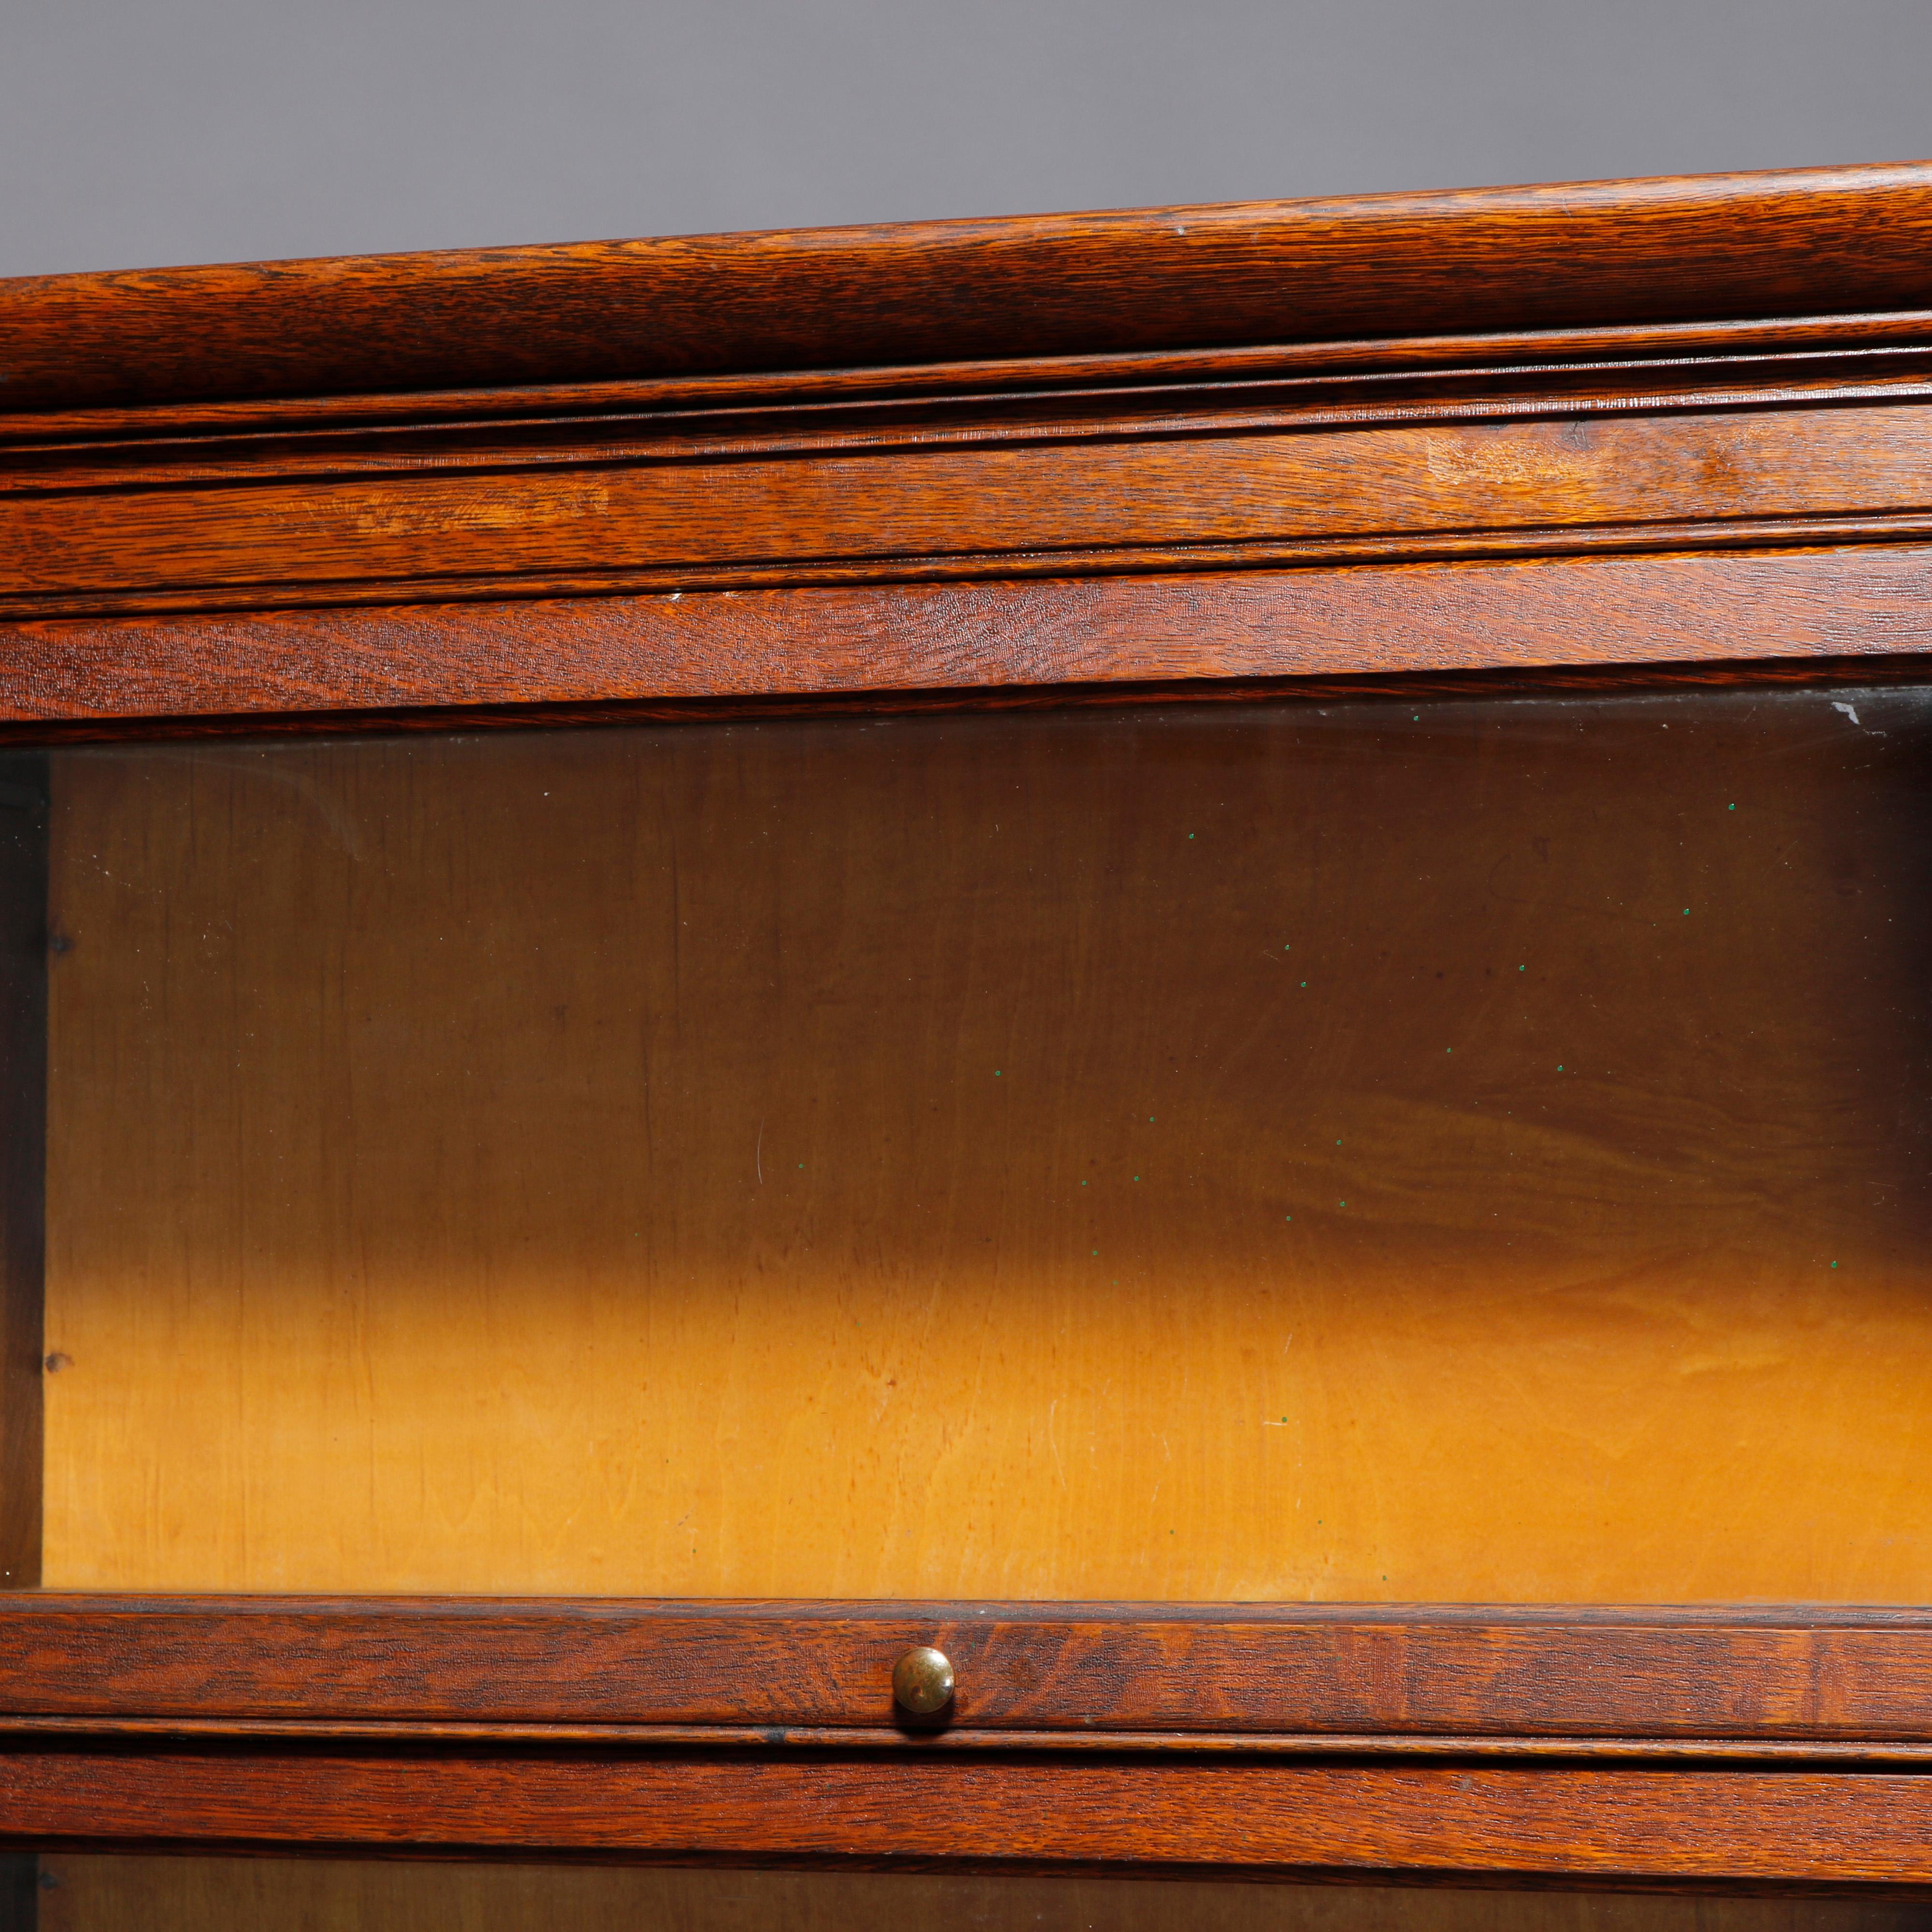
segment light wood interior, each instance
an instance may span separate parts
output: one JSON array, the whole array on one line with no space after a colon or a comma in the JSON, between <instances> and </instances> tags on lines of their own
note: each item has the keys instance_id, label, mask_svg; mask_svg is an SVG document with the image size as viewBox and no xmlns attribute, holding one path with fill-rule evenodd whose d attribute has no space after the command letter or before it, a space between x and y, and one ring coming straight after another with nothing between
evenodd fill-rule
<instances>
[{"instance_id":1,"label":"light wood interior","mask_svg":"<svg viewBox=\"0 0 1932 1932\"><path fill-rule=\"evenodd\" d=\"M433 1925L441 1932L857 1932L916 1927L922 1932L1921 1932L1929 1920L1925 1905L1883 1900L1730 1898L1102 1880L414 1864L378 1862L54 1856L40 1860L40 1932L380 1932Z\"/></svg>"},{"instance_id":2,"label":"light wood interior","mask_svg":"<svg viewBox=\"0 0 1932 1932\"><path fill-rule=\"evenodd\" d=\"M1026 1598L1924 1601L1932 1597L1932 1039L1927 1029L1929 726L1916 695L1755 691L1664 698L1249 706L68 749L52 761L44 1579L57 1587Z\"/></svg>"}]
</instances>

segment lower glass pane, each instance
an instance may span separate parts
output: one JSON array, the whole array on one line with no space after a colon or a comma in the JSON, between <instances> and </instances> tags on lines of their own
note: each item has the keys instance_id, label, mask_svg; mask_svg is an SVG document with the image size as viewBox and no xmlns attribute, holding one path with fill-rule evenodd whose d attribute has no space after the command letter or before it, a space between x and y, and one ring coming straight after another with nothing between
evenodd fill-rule
<instances>
[{"instance_id":1,"label":"lower glass pane","mask_svg":"<svg viewBox=\"0 0 1932 1932\"><path fill-rule=\"evenodd\" d=\"M47 1855L26 1876L37 1891L40 1932L254 1932L271 1925L293 1932L416 1932L426 1926L478 1932L1927 1932L1932 1904L1900 1900L1283 1885L1250 1882L575 1868L329 1860Z\"/></svg>"}]
</instances>

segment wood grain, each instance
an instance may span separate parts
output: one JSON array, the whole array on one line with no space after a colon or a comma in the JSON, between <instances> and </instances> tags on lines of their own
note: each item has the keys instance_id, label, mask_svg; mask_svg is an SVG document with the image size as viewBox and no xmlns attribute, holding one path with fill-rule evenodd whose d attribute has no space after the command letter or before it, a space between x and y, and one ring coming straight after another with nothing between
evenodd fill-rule
<instances>
[{"instance_id":1,"label":"wood grain","mask_svg":"<svg viewBox=\"0 0 1932 1932\"><path fill-rule=\"evenodd\" d=\"M834 366L1448 332L1926 308L1932 174L1910 165L838 230L22 279L0 286L0 347L14 410Z\"/></svg>"},{"instance_id":2,"label":"wood grain","mask_svg":"<svg viewBox=\"0 0 1932 1932\"><path fill-rule=\"evenodd\" d=\"M140 1753L39 1750L0 1755L0 1806L15 1841L236 1844L548 1850L645 1854L677 1862L718 1856L896 1864L940 1864L1267 1873L1470 1870L1573 1879L1921 1883L1932 1880L1932 1780L1914 1774L1434 1767L922 1760L742 1763L694 1755L590 1760L528 1753L398 1758L333 1750Z\"/></svg>"},{"instance_id":3,"label":"wood grain","mask_svg":"<svg viewBox=\"0 0 1932 1932\"><path fill-rule=\"evenodd\" d=\"M467 1932L632 1932L640 1926L676 1927L678 1932L860 1932L914 1925L936 1932L1921 1932L1923 1908L1908 1900L1669 1895L1386 1886L827 1871L694 1870L347 1859L109 1856L57 1852L42 1860L41 1932L99 1932L137 1924L148 1932L248 1932L269 1924L300 1928L302 1932L381 1932L431 1924Z\"/></svg>"},{"instance_id":4,"label":"wood grain","mask_svg":"<svg viewBox=\"0 0 1932 1932\"><path fill-rule=\"evenodd\" d=\"M1784 534L1919 535L1932 508L1932 411L1912 403L1867 406L1099 441L813 453L487 471L0 496L1 612L15 617L166 597L280 603L541 590L707 583L716 572L754 569L776 581L870 565L915 580L940 562L953 572L996 578L1019 568L1146 567L1185 548L1203 562L1314 560L1327 547L1372 544L1376 556L1549 548L1553 532L1583 532L1682 548Z\"/></svg>"},{"instance_id":5,"label":"wood grain","mask_svg":"<svg viewBox=\"0 0 1932 1932\"><path fill-rule=\"evenodd\" d=\"M0 1724L19 1717L300 1721L313 1727L384 1720L434 1739L436 1726L580 1726L579 1744L626 1732L633 1748L652 1742L644 1726L766 1728L766 1747L824 1745L813 1727L841 1727L844 1747L899 1730L889 1683L892 1663L914 1642L937 1642L954 1661L961 1688L948 1721L990 1748L1012 1732L1038 1751L1053 1732L1131 1736L1115 1748L1148 1752L1165 1736L1251 1736L1276 1753L1343 1736L1355 1751L1404 1755L1442 1736L1473 1757L1494 1740L1522 1751L1538 1740L1719 1742L1734 1753L1787 1742L1924 1743L1932 1740L1932 1614L1907 1611L1335 1606L623 1603L487 1600L126 1598L0 1597Z\"/></svg>"},{"instance_id":6,"label":"wood grain","mask_svg":"<svg viewBox=\"0 0 1932 1932\"><path fill-rule=\"evenodd\" d=\"M0 1586L21 1589L40 1581L42 1525L45 1124L46 1018L48 776L45 758L29 751L0 756Z\"/></svg>"},{"instance_id":7,"label":"wood grain","mask_svg":"<svg viewBox=\"0 0 1932 1932\"><path fill-rule=\"evenodd\" d=\"M1526 362L1494 338L1465 364L1412 368L1400 358L1414 344L1380 345L1391 367L1301 368L1310 352L1227 351L1226 374L1168 372L1164 359L1142 380L1048 380L1053 364L966 365L958 387L942 380L953 364L908 370L872 394L853 371L805 372L760 394L752 378L683 396L644 385L629 407L621 387L495 391L418 399L399 396L351 413L348 400L297 416L294 404L0 419L0 496L32 497L208 483L565 470L589 465L706 461L1108 441L1472 424L1492 425L1727 411L1923 403L1932 386L1932 343L1821 340L1787 350L1773 325L1771 344L1671 355L1671 339L1644 335L1627 351ZM1932 337L1930 315L1915 320L1915 334Z\"/></svg>"},{"instance_id":8,"label":"wood grain","mask_svg":"<svg viewBox=\"0 0 1932 1932\"><path fill-rule=\"evenodd\" d=\"M1418 382L1434 394L1450 384L1513 377L1517 393L1570 380L1661 389L1744 377L1882 377L1889 370L1922 367L1932 334L1932 309L1877 314L1403 336L1196 350L960 359L885 367L635 378L610 381L58 410L0 414L0 446L8 454L0 487L16 476L22 452L76 456L172 442L178 455L221 452L226 439L250 439L259 449L263 431L373 448L398 435L413 442L433 425L464 429L707 413L740 416L835 405L888 411L970 399L1132 398L1153 392L1380 391Z\"/></svg>"},{"instance_id":9,"label":"wood grain","mask_svg":"<svg viewBox=\"0 0 1932 1932\"><path fill-rule=\"evenodd\" d=\"M731 696L1079 685L1082 683L1865 658L1932 651L1932 548L1905 544L1782 553L1604 557L1548 562L1216 573L1079 580L814 589L112 620L52 620L0 626L0 717L20 721L138 718Z\"/></svg>"},{"instance_id":10,"label":"wood grain","mask_svg":"<svg viewBox=\"0 0 1932 1932\"><path fill-rule=\"evenodd\" d=\"M1932 1407L1919 1332L1924 1277L1922 716L1918 694L1840 687L1544 703L1265 706L68 751L56 754L48 1287L47 1580L68 1587L958 1598L1923 1601L1932 1569L1915 1448Z\"/></svg>"},{"instance_id":11,"label":"wood grain","mask_svg":"<svg viewBox=\"0 0 1932 1932\"><path fill-rule=\"evenodd\" d=\"M0 1809L10 1899L86 1846L304 1847L1117 1871L1850 1886L1932 1883L1932 1631L1917 1610L1415 1610L1415 1598L1926 1600L1932 1570L1924 1502L1928 909L1919 694L1832 685L1548 702L1306 704L51 751L0 863L0 1081L16 1130L0 1187L0 1570L38 1562L52 1581L158 1595L0 1598ZM1660 664L1916 660L1927 635L1929 167L1918 166L49 279L0 287L0 707L18 724L454 710ZM898 1649L936 1636L962 1672L950 1732L898 1732L884 1689ZM110 1921L212 1896L88 1867ZM170 1598L182 1588L455 1592L447 1600ZM286 1886L266 1912L358 1912L369 1894ZM490 1909L460 1874L392 1915ZM637 1593L897 1600L639 1604ZM45 1343L37 1118L46 1074Z\"/></svg>"}]
</instances>

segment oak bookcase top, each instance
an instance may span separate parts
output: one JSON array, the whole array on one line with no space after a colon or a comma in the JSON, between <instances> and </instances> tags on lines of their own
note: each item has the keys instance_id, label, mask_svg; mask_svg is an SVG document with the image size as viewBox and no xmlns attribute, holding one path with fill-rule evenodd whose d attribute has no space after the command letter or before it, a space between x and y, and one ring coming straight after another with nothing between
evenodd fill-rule
<instances>
[{"instance_id":1,"label":"oak bookcase top","mask_svg":"<svg viewBox=\"0 0 1932 1932\"><path fill-rule=\"evenodd\" d=\"M166 268L14 279L0 284L0 414L232 401L1073 356L1110 356L1502 332L1673 327L1750 319L1866 316L1932 307L1932 162L1828 169Z\"/></svg>"}]
</instances>

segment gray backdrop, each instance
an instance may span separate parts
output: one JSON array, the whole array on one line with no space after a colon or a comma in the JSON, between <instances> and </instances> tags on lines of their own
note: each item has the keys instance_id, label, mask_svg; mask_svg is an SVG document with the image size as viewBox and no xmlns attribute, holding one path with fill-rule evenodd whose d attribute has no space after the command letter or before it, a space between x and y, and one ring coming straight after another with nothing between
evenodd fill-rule
<instances>
[{"instance_id":1,"label":"gray backdrop","mask_svg":"<svg viewBox=\"0 0 1932 1932\"><path fill-rule=\"evenodd\" d=\"M1932 0L0 0L0 274L252 258L1916 158L1932 153Z\"/></svg>"}]
</instances>

